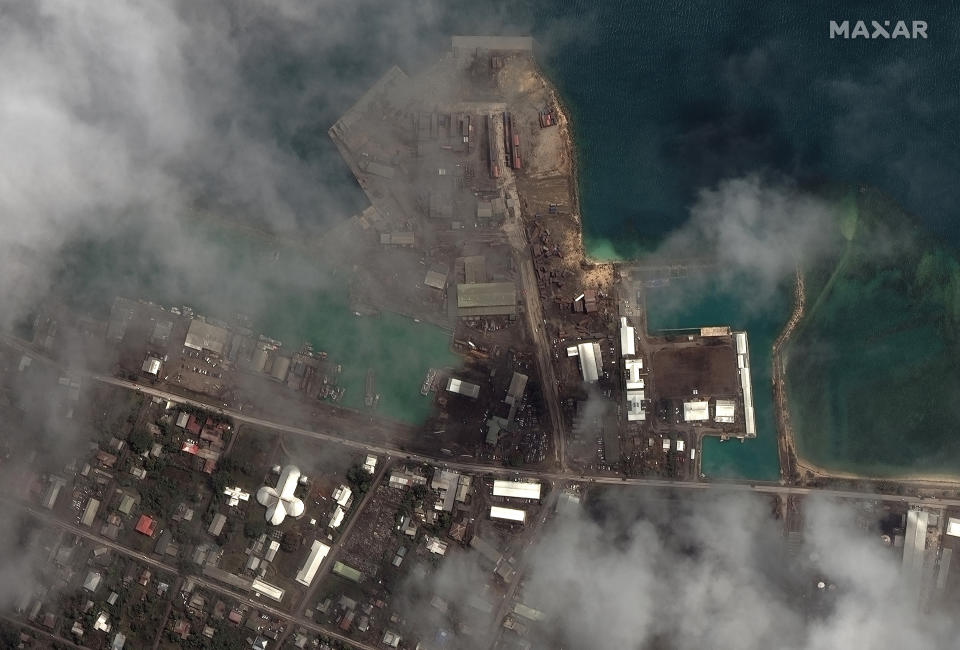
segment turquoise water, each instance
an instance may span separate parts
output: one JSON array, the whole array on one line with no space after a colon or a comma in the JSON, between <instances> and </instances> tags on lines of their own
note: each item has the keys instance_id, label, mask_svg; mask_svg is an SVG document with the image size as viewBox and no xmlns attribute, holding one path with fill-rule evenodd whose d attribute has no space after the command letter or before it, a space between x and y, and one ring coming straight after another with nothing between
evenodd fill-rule
<instances>
[{"instance_id":1,"label":"turquoise water","mask_svg":"<svg viewBox=\"0 0 960 650\"><path fill-rule=\"evenodd\" d=\"M714 478L745 478L763 480L777 480L780 476L771 385L771 347L790 311L790 294L782 290L770 304L756 305L751 301L752 288L747 282L721 285L708 276L692 277L671 281L670 285L647 290L648 327L651 331L717 325L727 325L748 331L757 429L757 437L751 440L722 442L717 438L705 437L701 459L701 473Z\"/></svg>"},{"instance_id":2,"label":"turquoise water","mask_svg":"<svg viewBox=\"0 0 960 650\"><path fill-rule=\"evenodd\" d=\"M263 241L217 228L195 225L189 229L217 273L207 275L163 265L163 258L141 260L127 255L128 246L140 233L134 229L117 240L77 243L64 252L64 269L56 286L77 310L104 319L115 295L146 299L164 305L189 305L202 314L230 319L238 312L251 316L255 330L284 342L287 349L296 350L305 341L328 353L332 361L344 366L337 382L346 389L342 405L362 409L367 368L375 370L377 391L381 396L376 412L391 418L412 423L422 423L431 411L432 401L419 392L428 367L459 366L459 358L449 350L449 334L436 327L391 314L359 318L351 311L342 273L296 251L264 245Z\"/></svg>"}]
</instances>

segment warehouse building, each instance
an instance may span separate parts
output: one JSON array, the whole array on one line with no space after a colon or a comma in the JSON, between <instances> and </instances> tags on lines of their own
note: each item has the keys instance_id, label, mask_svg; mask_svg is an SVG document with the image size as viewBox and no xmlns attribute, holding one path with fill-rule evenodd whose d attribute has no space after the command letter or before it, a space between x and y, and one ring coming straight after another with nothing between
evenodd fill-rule
<instances>
[{"instance_id":1,"label":"warehouse building","mask_svg":"<svg viewBox=\"0 0 960 650\"><path fill-rule=\"evenodd\" d=\"M567 353L568 357L579 356L581 372L584 382L589 383L596 383L602 371L602 358L599 343L594 342L592 343L581 343L576 346L571 346L567 348Z\"/></svg>"},{"instance_id":2,"label":"warehouse building","mask_svg":"<svg viewBox=\"0 0 960 650\"><path fill-rule=\"evenodd\" d=\"M446 390L450 392L457 393L475 399L479 396L479 386L456 378L451 377L448 381Z\"/></svg>"},{"instance_id":3,"label":"warehouse building","mask_svg":"<svg viewBox=\"0 0 960 650\"><path fill-rule=\"evenodd\" d=\"M536 500L540 500L541 490L541 483L537 482L528 482L504 480L495 480L493 487L493 495L508 498L518 498Z\"/></svg>"},{"instance_id":4,"label":"warehouse building","mask_svg":"<svg viewBox=\"0 0 960 650\"><path fill-rule=\"evenodd\" d=\"M635 339L635 328L629 325L626 317L621 317L620 338L622 356L627 357L632 356L636 354Z\"/></svg>"},{"instance_id":5,"label":"warehouse building","mask_svg":"<svg viewBox=\"0 0 960 650\"><path fill-rule=\"evenodd\" d=\"M284 590L259 579L253 579L251 586L252 590L259 594L266 596L278 602L282 601L284 594Z\"/></svg>"},{"instance_id":6,"label":"warehouse building","mask_svg":"<svg viewBox=\"0 0 960 650\"><path fill-rule=\"evenodd\" d=\"M511 282L496 282L492 283L463 283L457 285L457 299L458 315L463 318L489 316L515 316L517 312L517 293L515 284Z\"/></svg>"},{"instance_id":7,"label":"warehouse building","mask_svg":"<svg viewBox=\"0 0 960 650\"><path fill-rule=\"evenodd\" d=\"M735 420L735 404L734 400L718 399L716 401L715 414L714 420L719 423L733 423Z\"/></svg>"},{"instance_id":8,"label":"warehouse building","mask_svg":"<svg viewBox=\"0 0 960 650\"><path fill-rule=\"evenodd\" d=\"M226 329L212 325L201 320L195 318L191 320L184 343L185 347L199 351L205 350L222 356L229 338L229 333Z\"/></svg>"},{"instance_id":9,"label":"warehouse building","mask_svg":"<svg viewBox=\"0 0 960 650\"><path fill-rule=\"evenodd\" d=\"M315 539L312 544L310 552L307 557L304 564L298 572L296 576L296 581L304 586L309 587L323 561L329 552L331 547Z\"/></svg>"},{"instance_id":10,"label":"warehouse building","mask_svg":"<svg viewBox=\"0 0 960 650\"><path fill-rule=\"evenodd\" d=\"M491 506L490 513L491 518L521 523L525 522L526 512L522 510L497 506Z\"/></svg>"},{"instance_id":11,"label":"warehouse building","mask_svg":"<svg viewBox=\"0 0 960 650\"><path fill-rule=\"evenodd\" d=\"M683 414L685 422L700 422L709 420L709 413L708 402L705 400L693 400L689 401L685 401L683 405Z\"/></svg>"}]
</instances>

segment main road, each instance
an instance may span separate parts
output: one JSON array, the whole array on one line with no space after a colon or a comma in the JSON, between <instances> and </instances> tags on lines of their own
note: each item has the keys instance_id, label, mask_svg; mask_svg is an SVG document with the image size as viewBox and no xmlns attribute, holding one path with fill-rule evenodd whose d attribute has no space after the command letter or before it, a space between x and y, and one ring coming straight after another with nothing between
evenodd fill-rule
<instances>
[{"instance_id":1,"label":"main road","mask_svg":"<svg viewBox=\"0 0 960 650\"><path fill-rule=\"evenodd\" d=\"M214 402L190 398L111 376L95 374L85 374L93 380L164 399L176 403L185 404L219 413L236 421L270 430L337 444L360 451L436 465L462 471L497 476L540 479L585 484L632 486L681 490L715 490L736 493L754 493L786 496L819 494L834 498L894 501L911 504L932 504L960 507L960 499L932 498L912 496L879 494L871 491L797 487L771 482L749 481L689 482L660 479L576 474L563 469L559 471L545 471L492 466L475 463L461 462L409 452L385 445L377 445L344 437L343 433L334 429L313 430L268 420L223 407ZM0 335L1 339L42 362L56 364L12 337Z\"/></svg>"},{"instance_id":2,"label":"main road","mask_svg":"<svg viewBox=\"0 0 960 650\"><path fill-rule=\"evenodd\" d=\"M684 490L714 490L741 493L754 493L776 495L808 495L814 493L836 498L897 501L905 503L932 503L960 507L960 499L934 499L916 496L888 495L852 490L795 487L768 482L733 481L725 482L688 482L648 478L633 478L599 475L580 475L566 471L546 471L510 468L456 461L408 452L389 446L371 444L343 437L340 431L331 430L313 430L268 420L192 398L188 398L130 381L104 375L90 375L94 380L175 402L214 411L237 421L265 429L337 444L360 451L436 465L460 471L499 476L532 478L586 484L635 486Z\"/></svg>"}]
</instances>

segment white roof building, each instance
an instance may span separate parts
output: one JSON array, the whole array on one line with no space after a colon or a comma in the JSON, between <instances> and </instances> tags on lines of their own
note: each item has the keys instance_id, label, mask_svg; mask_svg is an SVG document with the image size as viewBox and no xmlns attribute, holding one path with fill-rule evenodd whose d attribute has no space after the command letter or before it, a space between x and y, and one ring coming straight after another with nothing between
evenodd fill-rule
<instances>
[{"instance_id":1,"label":"white roof building","mask_svg":"<svg viewBox=\"0 0 960 650\"><path fill-rule=\"evenodd\" d=\"M635 340L635 328L629 325L626 317L621 317L620 337L621 349L621 353L624 357L636 355Z\"/></svg>"},{"instance_id":2,"label":"white roof building","mask_svg":"<svg viewBox=\"0 0 960 650\"><path fill-rule=\"evenodd\" d=\"M716 400L715 417L715 421L721 423L733 423L735 418L735 402L732 400L724 400L718 399Z\"/></svg>"},{"instance_id":3,"label":"white roof building","mask_svg":"<svg viewBox=\"0 0 960 650\"><path fill-rule=\"evenodd\" d=\"M102 576L99 572L93 571L89 571L84 581L83 586L84 589L90 592L95 592L100 586L102 580Z\"/></svg>"},{"instance_id":4,"label":"white roof building","mask_svg":"<svg viewBox=\"0 0 960 650\"><path fill-rule=\"evenodd\" d=\"M338 528L341 524L345 516L345 511L342 506L338 505L335 509L329 523L329 527L334 529Z\"/></svg>"},{"instance_id":5,"label":"white roof building","mask_svg":"<svg viewBox=\"0 0 960 650\"><path fill-rule=\"evenodd\" d=\"M254 579L251 584L252 590L259 594L266 596L278 602L282 601L284 594L284 590L280 588L265 582L259 579Z\"/></svg>"},{"instance_id":6,"label":"white roof building","mask_svg":"<svg viewBox=\"0 0 960 650\"><path fill-rule=\"evenodd\" d=\"M627 417L628 421L642 421L646 420L646 413L642 403L645 398L645 392L639 389L635 391L627 391L626 395L627 407Z\"/></svg>"},{"instance_id":7,"label":"white roof building","mask_svg":"<svg viewBox=\"0 0 960 650\"><path fill-rule=\"evenodd\" d=\"M644 379L640 376L643 369L643 362L641 358L629 359L624 361L625 375L625 381L627 390L644 389Z\"/></svg>"},{"instance_id":8,"label":"white roof building","mask_svg":"<svg viewBox=\"0 0 960 650\"><path fill-rule=\"evenodd\" d=\"M434 554L441 555L441 556L445 555L448 544L436 537L427 536L426 539L426 546L427 550Z\"/></svg>"},{"instance_id":9,"label":"white roof building","mask_svg":"<svg viewBox=\"0 0 960 650\"><path fill-rule=\"evenodd\" d=\"M309 554L303 566L298 572L296 576L296 581L305 586L309 587L314 577L322 562L330 550L329 546L323 543L318 540L314 540Z\"/></svg>"},{"instance_id":10,"label":"white roof building","mask_svg":"<svg viewBox=\"0 0 960 650\"><path fill-rule=\"evenodd\" d=\"M226 487L223 493L229 497L228 506L237 506L240 501L249 501L250 494L237 487Z\"/></svg>"},{"instance_id":11,"label":"white roof building","mask_svg":"<svg viewBox=\"0 0 960 650\"><path fill-rule=\"evenodd\" d=\"M197 319L192 319L184 343L185 347L197 350L207 350L217 354L222 355L229 337L229 332L223 328L215 326Z\"/></svg>"},{"instance_id":12,"label":"white roof building","mask_svg":"<svg viewBox=\"0 0 960 650\"><path fill-rule=\"evenodd\" d=\"M567 348L568 356L578 356L580 360L580 367L583 380L588 383L596 383L602 370L602 358L599 343L594 342L581 343L574 347Z\"/></svg>"},{"instance_id":13,"label":"white roof building","mask_svg":"<svg viewBox=\"0 0 960 650\"><path fill-rule=\"evenodd\" d=\"M342 483L333 491L332 496L333 500L341 506L346 507L350 500L352 495L352 489Z\"/></svg>"},{"instance_id":14,"label":"white roof building","mask_svg":"<svg viewBox=\"0 0 960 650\"><path fill-rule=\"evenodd\" d=\"M946 529L946 534L951 536L960 537L960 519L951 517L948 521Z\"/></svg>"},{"instance_id":15,"label":"white roof building","mask_svg":"<svg viewBox=\"0 0 960 650\"><path fill-rule=\"evenodd\" d=\"M283 468L276 487L263 486L258 490L257 501L267 508L265 516L268 522L274 525L280 524L286 516L299 517L304 513L304 505L302 500L293 496L301 476L299 469L293 465L288 465Z\"/></svg>"},{"instance_id":16,"label":"white roof building","mask_svg":"<svg viewBox=\"0 0 960 650\"><path fill-rule=\"evenodd\" d=\"M491 518L511 521L523 523L525 520L526 512L522 510L497 506L491 506L490 514Z\"/></svg>"},{"instance_id":17,"label":"white roof building","mask_svg":"<svg viewBox=\"0 0 960 650\"><path fill-rule=\"evenodd\" d=\"M451 377L448 381L447 390L450 392L457 393L475 399L479 396L479 386L456 378Z\"/></svg>"},{"instance_id":18,"label":"white roof building","mask_svg":"<svg viewBox=\"0 0 960 650\"><path fill-rule=\"evenodd\" d=\"M176 423L177 428L185 428L187 424L189 419L189 415L187 412L181 411L178 416Z\"/></svg>"},{"instance_id":19,"label":"white roof building","mask_svg":"<svg viewBox=\"0 0 960 650\"><path fill-rule=\"evenodd\" d=\"M505 480L495 480L493 487L493 495L509 498L518 498L538 500L541 494L541 483L537 482L524 482Z\"/></svg>"},{"instance_id":20,"label":"white roof building","mask_svg":"<svg viewBox=\"0 0 960 650\"><path fill-rule=\"evenodd\" d=\"M684 402L684 422L696 422L709 420L709 415L708 402L705 400L694 400Z\"/></svg>"},{"instance_id":21,"label":"white roof building","mask_svg":"<svg viewBox=\"0 0 960 650\"><path fill-rule=\"evenodd\" d=\"M144 361L142 365L142 371L153 376L157 376L159 372L161 365L160 359L150 356L148 356Z\"/></svg>"},{"instance_id":22,"label":"white roof building","mask_svg":"<svg viewBox=\"0 0 960 650\"><path fill-rule=\"evenodd\" d=\"M363 466L365 471L373 475L377 464L377 457L374 455L367 455Z\"/></svg>"}]
</instances>

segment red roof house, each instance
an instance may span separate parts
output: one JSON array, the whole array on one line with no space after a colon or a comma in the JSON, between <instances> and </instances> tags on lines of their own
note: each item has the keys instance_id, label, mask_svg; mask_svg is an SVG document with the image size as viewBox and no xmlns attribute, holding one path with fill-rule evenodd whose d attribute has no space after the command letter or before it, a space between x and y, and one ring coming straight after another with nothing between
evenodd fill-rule
<instances>
[{"instance_id":1,"label":"red roof house","mask_svg":"<svg viewBox=\"0 0 960 650\"><path fill-rule=\"evenodd\" d=\"M142 514L136 526L136 531L148 536L152 537L156 528L156 521L150 517Z\"/></svg>"}]
</instances>

